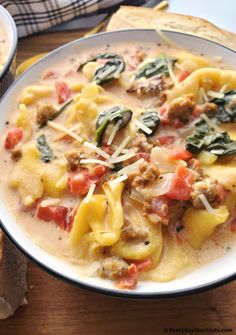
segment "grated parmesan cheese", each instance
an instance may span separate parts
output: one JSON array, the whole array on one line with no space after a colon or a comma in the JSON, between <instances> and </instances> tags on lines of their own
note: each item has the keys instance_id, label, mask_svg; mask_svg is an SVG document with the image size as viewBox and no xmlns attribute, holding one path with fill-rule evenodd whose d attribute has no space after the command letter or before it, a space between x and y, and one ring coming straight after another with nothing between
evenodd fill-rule
<instances>
[{"instance_id":1,"label":"grated parmesan cheese","mask_svg":"<svg viewBox=\"0 0 236 335\"><path fill-rule=\"evenodd\" d=\"M121 120L118 120L111 133L109 138L107 142L108 145L111 145L117 132L119 131L119 128L122 122Z\"/></svg>"},{"instance_id":2,"label":"grated parmesan cheese","mask_svg":"<svg viewBox=\"0 0 236 335\"><path fill-rule=\"evenodd\" d=\"M77 141L81 143L83 141L82 138L75 133L69 129L65 127L60 124L56 123L52 121L48 121L47 123L48 127L49 125L50 127L63 132L71 137Z\"/></svg>"},{"instance_id":3,"label":"grated parmesan cheese","mask_svg":"<svg viewBox=\"0 0 236 335\"><path fill-rule=\"evenodd\" d=\"M213 122L208 118L206 114L202 113L200 116L205 122L206 120L206 122L210 128L211 128L218 132L222 132L221 128L220 128Z\"/></svg>"},{"instance_id":4,"label":"grated parmesan cheese","mask_svg":"<svg viewBox=\"0 0 236 335\"><path fill-rule=\"evenodd\" d=\"M74 132L74 131L79 129L81 126L80 124L75 124L75 125L69 128L68 129ZM57 141L64 137L65 135L63 132L59 134L58 133L58 137L57 135L53 140L53 141Z\"/></svg>"},{"instance_id":5,"label":"grated parmesan cheese","mask_svg":"<svg viewBox=\"0 0 236 335\"><path fill-rule=\"evenodd\" d=\"M46 207L56 205L60 203L61 201L61 199L57 198L53 198L49 199L46 199L42 201L41 200L40 207Z\"/></svg>"},{"instance_id":6,"label":"grated parmesan cheese","mask_svg":"<svg viewBox=\"0 0 236 335\"><path fill-rule=\"evenodd\" d=\"M143 123L136 119L134 119L134 123L138 126L138 128L142 130L146 133L150 135L152 132L152 130L145 125Z\"/></svg>"},{"instance_id":7,"label":"grated parmesan cheese","mask_svg":"<svg viewBox=\"0 0 236 335\"><path fill-rule=\"evenodd\" d=\"M222 99L224 96L224 94L219 92L209 90L208 92L207 90L207 95L213 98L215 98Z\"/></svg>"},{"instance_id":8,"label":"grated parmesan cheese","mask_svg":"<svg viewBox=\"0 0 236 335\"><path fill-rule=\"evenodd\" d=\"M111 158L108 162L112 164L121 162L129 159L135 156L136 154L133 152L129 152L131 153L126 153L123 155L113 158Z\"/></svg>"},{"instance_id":9,"label":"grated parmesan cheese","mask_svg":"<svg viewBox=\"0 0 236 335\"><path fill-rule=\"evenodd\" d=\"M210 214L215 214L216 210L215 212L215 209L213 209L207 200L204 194L200 194L199 197L202 202L207 210Z\"/></svg>"},{"instance_id":10,"label":"grated parmesan cheese","mask_svg":"<svg viewBox=\"0 0 236 335\"><path fill-rule=\"evenodd\" d=\"M172 80L174 84L174 85L178 85L179 84L178 80L174 74L171 64L169 60L167 60L167 65L168 71Z\"/></svg>"},{"instance_id":11,"label":"grated parmesan cheese","mask_svg":"<svg viewBox=\"0 0 236 335\"><path fill-rule=\"evenodd\" d=\"M84 159L80 160L80 163L83 164L100 164L110 168L111 168L115 167L111 164L110 164L107 162L97 159Z\"/></svg>"},{"instance_id":12,"label":"grated parmesan cheese","mask_svg":"<svg viewBox=\"0 0 236 335\"><path fill-rule=\"evenodd\" d=\"M137 161L129 165L118 171L118 175L128 174L134 171L138 168L138 166L144 162L144 159L142 158Z\"/></svg>"},{"instance_id":13,"label":"grated parmesan cheese","mask_svg":"<svg viewBox=\"0 0 236 335\"><path fill-rule=\"evenodd\" d=\"M210 101L209 100L207 96L203 87L200 87L199 91L200 93L200 99L201 101L200 102L202 103Z\"/></svg>"},{"instance_id":14,"label":"grated parmesan cheese","mask_svg":"<svg viewBox=\"0 0 236 335\"><path fill-rule=\"evenodd\" d=\"M96 184L94 183L92 184L91 185L87 194L83 201L86 203L88 203L90 201L96 187Z\"/></svg>"},{"instance_id":15,"label":"grated parmesan cheese","mask_svg":"<svg viewBox=\"0 0 236 335\"><path fill-rule=\"evenodd\" d=\"M227 85L223 85L219 92L220 93L224 93L226 91L227 87Z\"/></svg>"},{"instance_id":16,"label":"grated parmesan cheese","mask_svg":"<svg viewBox=\"0 0 236 335\"><path fill-rule=\"evenodd\" d=\"M119 177L110 181L109 182L109 186L112 187L116 186L117 185L123 181L129 178L128 177L126 174L124 174Z\"/></svg>"},{"instance_id":17,"label":"grated parmesan cheese","mask_svg":"<svg viewBox=\"0 0 236 335\"><path fill-rule=\"evenodd\" d=\"M119 155L124 149L128 143L130 139L130 136L127 136L118 147L114 153L113 153L111 157L114 158L119 156Z\"/></svg>"},{"instance_id":18,"label":"grated parmesan cheese","mask_svg":"<svg viewBox=\"0 0 236 335\"><path fill-rule=\"evenodd\" d=\"M104 151L93 144L89 142L84 142L83 145L88 148L92 149L94 151L98 154L106 159L109 159L110 157L110 155Z\"/></svg>"}]
</instances>

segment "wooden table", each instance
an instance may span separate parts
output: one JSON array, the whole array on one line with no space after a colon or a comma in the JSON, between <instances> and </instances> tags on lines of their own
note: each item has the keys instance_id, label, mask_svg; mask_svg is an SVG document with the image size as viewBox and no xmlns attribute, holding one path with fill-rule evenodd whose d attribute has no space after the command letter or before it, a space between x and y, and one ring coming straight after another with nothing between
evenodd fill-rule
<instances>
[{"instance_id":1,"label":"wooden table","mask_svg":"<svg viewBox=\"0 0 236 335\"><path fill-rule=\"evenodd\" d=\"M0 322L0 335L7 335L88 335L126 334L131 335L148 334L152 335L171 334L171 331L165 331L165 328L230 328L234 330L230 334L236 334L236 282L228 284L224 286L207 292L174 299L143 301L114 298L88 292L68 284L49 275L33 263L29 262L28 275L28 305L21 307L13 317ZM81 36L84 32L66 32L62 33L41 34L20 40L17 59L18 63L38 53L47 52L61 45ZM204 335L211 332L200 332Z\"/></svg>"}]
</instances>

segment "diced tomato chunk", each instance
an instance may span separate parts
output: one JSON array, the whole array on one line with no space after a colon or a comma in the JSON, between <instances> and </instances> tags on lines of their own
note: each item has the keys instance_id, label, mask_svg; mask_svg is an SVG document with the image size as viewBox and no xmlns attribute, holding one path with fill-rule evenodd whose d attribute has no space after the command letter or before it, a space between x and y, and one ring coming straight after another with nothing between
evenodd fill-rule
<instances>
[{"instance_id":1,"label":"diced tomato chunk","mask_svg":"<svg viewBox=\"0 0 236 335\"><path fill-rule=\"evenodd\" d=\"M92 183L96 182L96 178L90 175L89 171L85 169L84 169L79 172L73 172L69 175L68 182L69 191L74 195L83 195L87 193Z\"/></svg>"},{"instance_id":2,"label":"diced tomato chunk","mask_svg":"<svg viewBox=\"0 0 236 335\"><path fill-rule=\"evenodd\" d=\"M137 161L138 160L142 158L146 161L149 162L150 160L150 154L145 152L140 152L136 154Z\"/></svg>"},{"instance_id":3,"label":"diced tomato chunk","mask_svg":"<svg viewBox=\"0 0 236 335\"><path fill-rule=\"evenodd\" d=\"M18 128L14 128L9 131L5 140L5 149L10 150L14 148L22 139L23 137L23 133L22 129Z\"/></svg>"},{"instance_id":4,"label":"diced tomato chunk","mask_svg":"<svg viewBox=\"0 0 236 335\"><path fill-rule=\"evenodd\" d=\"M178 79L179 82L181 82L187 78L191 73L189 71L185 70L180 74L180 75Z\"/></svg>"},{"instance_id":5,"label":"diced tomato chunk","mask_svg":"<svg viewBox=\"0 0 236 335\"><path fill-rule=\"evenodd\" d=\"M134 263L136 265L138 272L144 272L149 271L152 267L153 263L151 258L150 257L142 260L134 261L131 262Z\"/></svg>"},{"instance_id":6,"label":"diced tomato chunk","mask_svg":"<svg viewBox=\"0 0 236 335\"><path fill-rule=\"evenodd\" d=\"M159 112L160 116L163 116L165 113L166 115L166 113L168 109L168 104L166 102L160 107Z\"/></svg>"},{"instance_id":7,"label":"diced tomato chunk","mask_svg":"<svg viewBox=\"0 0 236 335\"><path fill-rule=\"evenodd\" d=\"M37 216L40 219L46 221L54 221L60 228L64 230L68 230L68 227L70 219L69 215L71 210L72 209L62 206L53 205L51 206L44 207L40 206L38 207Z\"/></svg>"},{"instance_id":8,"label":"diced tomato chunk","mask_svg":"<svg viewBox=\"0 0 236 335\"><path fill-rule=\"evenodd\" d=\"M169 191L166 194L167 197L171 199L180 200L189 200L191 195L193 179L194 179L193 174L188 168L181 166L177 166L176 170L173 177Z\"/></svg>"},{"instance_id":9,"label":"diced tomato chunk","mask_svg":"<svg viewBox=\"0 0 236 335\"><path fill-rule=\"evenodd\" d=\"M71 94L70 88L68 86L64 81L56 81L55 84L56 91L58 103L60 104L66 102L70 96Z\"/></svg>"},{"instance_id":10,"label":"diced tomato chunk","mask_svg":"<svg viewBox=\"0 0 236 335\"><path fill-rule=\"evenodd\" d=\"M94 176L98 178L102 178L106 173L107 172L107 168L103 165L98 165L94 167L93 172Z\"/></svg>"},{"instance_id":11,"label":"diced tomato chunk","mask_svg":"<svg viewBox=\"0 0 236 335\"><path fill-rule=\"evenodd\" d=\"M193 156L192 153L191 153L183 148L178 148L180 149L174 149L170 152L170 156L169 157L174 160L188 160Z\"/></svg>"},{"instance_id":12,"label":"diced tomato chunk","mask_svg":"<svg viewBox=\"0 0 236 335\"><path fill-rule=\"evenodd\" d=\"M161 136L157 138L161 146L162 145L167 145L171 144L175 141L176 137L171 135L167 136Z\"/></svg>"},{"instance_id":13,"label":"diced tomato chunk","mask_svg":"<svg viewBox=\"0 0 236 335\"><path fill-rule=\"evenodd\" d=\"M138 280L138 270L135 264L133 263L132 262L129 266L128 270L128 274L124 277L120 279L116 282L116 286L121 289L133 289L136 287Z\"/></svg>"}]
</instances>

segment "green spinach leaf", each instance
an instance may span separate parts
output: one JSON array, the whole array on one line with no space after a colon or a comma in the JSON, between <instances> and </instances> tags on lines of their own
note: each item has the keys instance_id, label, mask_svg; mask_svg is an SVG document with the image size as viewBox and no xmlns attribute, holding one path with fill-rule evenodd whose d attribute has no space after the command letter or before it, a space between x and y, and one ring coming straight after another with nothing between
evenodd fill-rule
<instances>
[{"instance_id":1,"label":"green spinach leaf","mask_svg":"<svg viewBox=\"0 0 236 335\"><path fill-rule=\"evenodd\" d=\"M97 61L95 60L102 59L107 60L104 65L103 65L97 69L94 75L93 79L97 84L101 85L106 83L114 79L117 79L122 72L124 71L125 67L125 63L123 57L117 54L111 53L102 53L104 54L99 54L95 57L91 59L80 65L77 71L80 71L83 67L86 64L92 61Z\"/></svg>"},{"instance_id":2,"label":"green spinach leaf","mask_svg":"<svg viewBox=\"0 0 236 335\"><path fill-rule=\"evenodd\" d=\"M231 90L224 93L224 97L222 98L214 98L209 101L217 105L217 109L215 114L214 112L214 115L210 115L209 117L214 116L219 122L226 123L236 122L236 90Z\"/></svg>"},{"instance_id":3,"label":"green spinach leaf","mask_svg":"<svg viewBox=\"0 0 236 335\"><path fill-rule=\"evenodd\" d=\"M55 158L55 157L54 153L52 149L48 144L46 138L44 134L41 134L37 139L37 147L40 152L41 156L41 160L46 163L50 162L51 160Z\"/></svg>"},{"instance_id":4,"label":"green spinach leaf","mask_svg":"<svg viewBox=\"0 0 236 335\"><path fill-rule=\"evenodd\" d=\"M160 124L160 119L156 111L149 111L142 113L142 114L140 118L140 122L141 122L150 129L152 130L152 133L150 134L145 133L146 136L150 136L154 134L158 128ZM143 132L141 128L140 130L142 132Z\"/></svg>"},{"instance_id":5,"label":"green spinach leaf","mask_svg":"<svg viewBox=\"0 0 236 335\"><path fill-rule=\"evenodd\" d=\"M162 73L167 77L169 76L169 72L167 64L169 62L172 67L174 67L174 65L177 60L176 58L171 57L163 55L154 58L148 63L145 62L143 66L141 65L140 69L136 72L135 76L135 80L143 77L148 78L149 78Z\"/></svg>"},{"instance_id":6,"label":"green spinach leaf","mask_svg":"<svg viewBox=\"0 0 236 335\"><path fill-rule=\"evenodd\" d=\"M194 154L199 154L202 150L207 151L219 157L226 156L236 155L236 141L231 140L227 132L213 133L209 126L207 125L206 121L202 120L196 124L197 128L194 133L186 138L186 150Z\"/></svg>"},{"instance_id":7,"label":"green spinach leaf","mask_svg":"<svg viewBox=\"0 0 236 335\"><path fill-rule=\"evenodd\" d=\"M126 126L131 119L132 117L132 112L131 110L124 107L115 106L115 107L105 111L100 114L97 120L96 127L95 140L98 144L98 146L101 146L104 133L110 123L115 123L120 120L119 126L119 130L120 129Z\"/></svg>"}]
</instances>

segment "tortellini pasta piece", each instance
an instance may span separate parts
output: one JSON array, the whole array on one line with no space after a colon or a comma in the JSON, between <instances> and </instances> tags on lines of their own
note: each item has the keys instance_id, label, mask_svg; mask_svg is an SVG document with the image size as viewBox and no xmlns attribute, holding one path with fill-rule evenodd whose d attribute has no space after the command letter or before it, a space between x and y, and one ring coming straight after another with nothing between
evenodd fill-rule
<instances>
[{"instance_id":1,"label":"tortellini pasta piece","mask_svg":"<svg viewBox=\"0 0 236 335\"><path fill-rule=\"evenodd\" d=\"M70 242L71 246L76 246L80 241L84 234L90 230L90 224L94 225L95 228L100 226L103 222L106 209L106 200L104 195L93 195L89 201L83 200L79 206L78 210L75 216L72 229L70 235Z\"/></svg>"},{"instance_id":2,"label":"tortellini pasta piece","mask_svg":"<svg viewBox=\"0 0 236 335\"><path fill-rule=\"evenodd\" d=\"M179 83L176 87L172 89L167 92L167 101L169 102L178 97L188 94L193 93L195 100L198 100L200 92L200 88L204 88L205 91L212 90L212 89L216 91L220 90L227 83L227 90L235 89L236 85L236 71L216 69L214 68L204 68L198 70L194 72L189 76L181 83Z\"/></svg>"},{"instance_id":3,"label":"tortellini pasta piece","mask_svg":"<svg viewBox=\"0 0 236 335\"><path fill-rule=\"evenodd\" d=\"M193 249L199 249L207 238L209 238L213 233L216 227L226 221L229 215L228 210L226 206L221 206L215 210L214 208L214 213L209 213L206 209L202 210L198 210L194 208L189 208L185 213L183 218L183 222L185 227L186 238Z\"/></svg>"},{"instance_id":4,"label":"tortellini pasta piece","mask_svg":"<svg viewBox=\"0 0 236 335\"><path fill-rule=\"evenodd\" d=\"M234 159L233 159L228 162L226 162L222 164L217 162L212 165L206 166L204 168L205 171L211 178L216 180L226 188L234 193L236 193L236 186L235 188L236 182L236 160Z\"/></svg>"},{"instance_id":5,"label":"tortellini pasta piece","mask_svg":"<svg viewBox=\"0 0 236 335\"><path fill-rule=\"evenodd\" d=\"M24 140L26 140L26 141L31 138L32 132L32 126L30 118L30 113L25 104L20 104L18 114L16 120L16 126L22 128L24 132Z\"/></svg>"},{"instance_id":6,"label":"tortellini pasta piece","mask_svg":"<svg viewBox=\"0 0 236 335\"><path fill-rule=\"evenodd\" d=\"M79 243L74 246L73 247L72 251L75 255L81 259L92 260L101 258L102 254L103 248L96 240L94 232L88 232L83 235Z\"/></svg>"},{"instance_id":7,"label":"tortellini pasta piece","mask_svg":"<svg viewBox=\"0 0 236 335\"><path fill-rule=\"evenodd\" d=\"M146 273L143 273L141 277L146 280L150 280L160 282L164 282L174 280L178 275L182 271L188 267L193 266L194 262L193 258L190 252L187 251L186 245L182 245L173 240L173 238L166 232L164 235L164 249L163 254L159 263L155 269Z\"/></svg>"},{"instance_id":8,"label":"tortellini pasta piece","mask_svg":"<svg viewBox=\"0 0 236 335\"><path fill-rule=\"evenodd\" d=\"M9 185L13 188L17 188L21 197L21 199L24 205L28 206L32 204L44 194L51 197L59 197L65 188L58 186L57 188L57 184L65 173L66 171L66 165L62 165L55 161L48 164L43 163L40 158L40 154L37 148L33 143L23 148L22 158L16 163L11 174L10 173Z\"/></svg>"},{"instance_id":9,"label":"tortellini pasta piece","mask_svg":"<svg viewBox=\"0 0 236 335\"><path fill-rule=\"evenodd\" d=\"M126 240L121 238L116 244L112 246L111 253L119 256L125 259L139 260L144 259L150 256L155 253L155 257L160 258L163 245L162 235L161 228L161 224L153 225L146 220L142 219L147 222L145 222L145 226L147 229L147 237L140 239L130 239Z\"/></svg>"},{"instance_id":10,"label":"tortellini pasta piece","mask_svg":"<svg viewBox=\"0 0 236 335\"><path fill-rule=\"evenodd\" d=\"M52 197L59 197L62 193L66 187L67 186L64 182L64 188L62 184L58 184L58 183L65 174L66 170L66 165L62 165L55 161L56 162L52 162L49 164L43 164L43 181L44 191L47 196Z\"/></svg>"},{"instance_id":11,"label":"tortellini pasta piece","mask_svg":"<svg viewBox=\"0 0 236 335\"><path fill-rule=\"evenodd\" d=\"M124 185L123 183L110 187L107 182L103 187L105 194L94 194L89 201L83 200L80 205L74 220L73 227L70 236L70 244L75 247L79 242L84 234L88 232L91 228L94 233L94 235L98 243L103 246L110 246L114 244L119 240L121 229L123 225L123 211L121 203L121 197Z\"/></svg>"},{"instance_id":12,"label":"tortellini pasta piece","mask_svg":"<svg viewBox=\"0 0 236 335\"><path fill-rule=\"evenodd\" d=\"M43 178L43 170L41 164L40 158L40 154L38 150L35 145L28 145L23 151L22 157L15 165L11 174L10 173L9 185L13 188L17 188L18 190L23 204L27 206L33 204L35 200L41 197L44 190L42 176Z\"/></svg>"},{"instance_id":13,"label":"tortellini pasta piece","mask_svg":"<svg viewBox=\"0 0 236 335\"><path fill-rule=\"evenodd\" d=\"M83 88L80 94L77 94L74 98L74 104L69 108L67 113L68 117L66 123L68 127L76 123L81 123L80 135L87 137L93 133L97 116L99 112L97 104L95 101L99 96L103 89L95 83L90 83Z\"/></svg>"},{"instance_id":14,"label":"tortellini pasta piece","mask_svg":"<svg viewBox=\"0 0 236 335\"><path fill-rule=\"evenodd\" d=\"M99 63L95 61L90 61L92 62L89 62L83 66L82 72L84 75L88 80L88 81L92 81L93 78L96 71L101 65L100 63L99 65Z\"/></svg>"},{"instance_id":15,"label":"tortellini pasta piece","mask_svg":"<svg viewBox=\"0 0 236 335\"><path fill-rule=\"evenodd\" d=\"M38 100L42 98L51 96L53 91L53 88L49 86L43 85L33 85L28 87L27 87L24 89L20 98L20 103L27 105L30 105L34 103Z\"/></svg>"},{"instance_id":16,"label":"tortellini pasta piece","mask_svg":"<svg viewBox=\"0 0 236 335\"><path fill-rule=\"evenodd\" d=\"M193 72L199 69L207 67L210 67L210 62L206 59L202 57L198 56L196 56L187 52L182 52L177 54L177 59L178 59L177 63L180 64L183 69L189 71L189 72Z\"/></svg>"}]
</instances>

